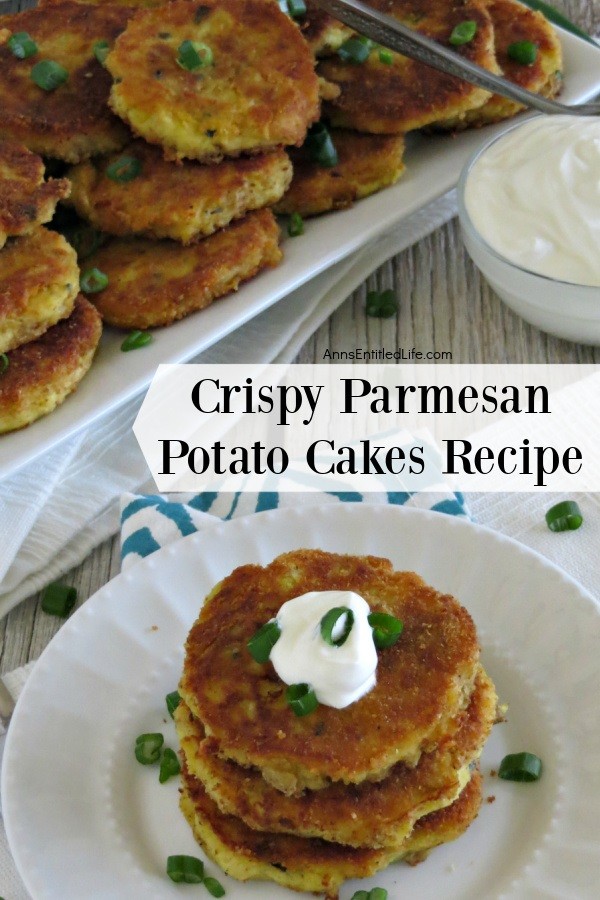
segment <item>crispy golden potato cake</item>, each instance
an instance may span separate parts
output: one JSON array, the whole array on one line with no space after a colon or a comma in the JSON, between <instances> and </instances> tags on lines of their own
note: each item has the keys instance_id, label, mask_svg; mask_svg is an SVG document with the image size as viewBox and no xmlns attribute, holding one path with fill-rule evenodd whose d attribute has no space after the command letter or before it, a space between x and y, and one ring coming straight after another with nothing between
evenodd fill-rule
<instances>
[{"instance_id":1,"label":"crispy golden potato cake","mask_svg":"<svg viewBox=\"0 0 600 900\"><path fill-rule=\"evenodd\" d=\"M38 337L57 322L71 313L79 288L79 272L76 253L61 235L40 226L30 234L13 239L0 251L0 353L6 352Z\"/></svg>"},{"instance_id":2,"label":"crispy golden potato cake","mask_svg":"<svg viewBox=\"0 0 600 900\"><path fill-rule=\"evenodd\" d=\"M338 153L338 162L336 166L327 168L314 161L308 149L304 146L290 151L293 167L293 179L288 191L275 206L275 212L289 214L295 212L306 217L350 206L356 200L374 193L396 182L403 172L404 137L400 135L380 135L364 134L343 129L331 129L331 137Z\"/></svg>"},{"instance_id":3,"label":"crispy golden potato cake","mask_svg":"<svg viewBox=\"0 0 600 900\"><path fill-rule=\"evenodd\" d=\"M99 269L109 277L108 287L92 298L105 321L116 327L142 329L169 324L195 311L205 308L218 298L237 289L240 283L252 277L264 268L277 265L282 256L278 244L279 230L272 212L266 209L249 213L242 219L195 244L186 247L171 241L158 242L142 239L113 239L86 259L86 267Z\"/></svg>"},{"instance_id":4,"label":"crispy golden potato cake","mask_svg":"<svg viewBox=\"0 0 600 900\"><path fill-rule=\"evenodd\" d=\"M267 567L252 565L239 567L211 592L188 636L180 692L188 707L218 744L221 754L242 765L257 767L272 785L290 795L306 788L321 788L333 781L355 782L383 777L397 761L415 765L421 753L433 749L447 731L456 712L467 706L476 672L479 649L473 621L456 600L429 587L414 573L394 571L390 561L373 557L344 556L313 550L299 550L279 556ZM378 653L377 685L359 701L341 710L321 705L317 714L299 718L292 713L285 699L285 686L270 663L256 664L247 648L248 639L278 612L283 603L308 591L353 590L365 599L373 611L391 613L405 622L401 641Z\"/></svg>"},{"instance_id":5,"label":"crispy golden potato cake","mask_svg":"<svg viewBox=\"0 0 600 900\"><path fill-rule=\"evenodd\" d=\"M113 110L147 141L163 146L171 158L188 157L208 161L244 153L270 150L279 146L301 144L308 126L319 116L319 88L311 53L294 22L273 3L257 0L175 0L163 8L137 12L105 62L115 79L110 100ZM204 65L191 70L184 67L195 62L178 62L183 46ZM190 42L198 48L190 50Z\"/></svg>"},{"instance_id":6,"label":"crispy golden potato cake","mask_svg":"<svg viewBox=\"0 0 600 900\"><path fill-rule=\"evenodd\" d=\"M395 53L390 64L380 60L378 49L373 49L365 63L359 64L344 61L337 56L322 60L318 67L318 73L341 88L338 98L325 104L325 112L334 126L347 127L367 132L397 134L420 128L442 119L461 118L469 110L482 105L491 96L488 92ZM447 46L454 27L465 21L474 21L478 28L471 42L453 48L468 59L494 72L499 72L494 53L493 25L482 0L434 0L373 0L373 7L394 17L405 24Z\"/></svg>"},{"instance_id":7,"label":"crispy golden potato cake","mask_svg":"<svg viewBox=\"0 0 600 900\"><path fill-rule=\"evenodd\" d=\"M102 330L100 317L94 307L85 298L78 296L72 315L52 327L36 340L25 344L8 353L8 366L0 377L0 433L12 431L23 427L54 410L77 386L90 367Z\"/></svg>"},{"instance_id":8,"label":"crispy golden potato cake","mask_svg":"<svg viewBox=\"0 0 600 900\"><path fill-rule=\"evenodd\" d=\"M454 801L469 777L468 764L477 758L494 722L497 703L494 685L480 668L468 709L458 715L449 735L434 752L422 755L417 766L412 768L400 763L393 767L386 778L378 782L364 781L357 785L348 785L338 782L317 791L307 791L298 797L288 797L268 784L257 769L244 768L218 755L218 746L213 738L205 738L202 726L182 700L174 715L178 735L188 770L201 781L205 790L223 813L236 816L255 830L314 837L358 847L399 847L410 832L417 819Z\"/></svg>"},{"instance_id":9,"label":"crispy golden potato cake","mask_svg":"<svg viewBox=\"0 0 600 900\"><path fill-rule=\"evenodd\" d=\"M158 238L169 238L188 244L225 226L250 210L268 206L279 200L291 181L292 167L288 156L281 150L245 158L239 158L208 166L192 161L177 163L165 160L159 148L138 140L129 145L120 153L82 163L70 170L68 176L72 184L71 202L78 214L103 231L119 236L135 234ZM134 180L122 182L109 175L120 165L138 166L140 170Z\"/></svg>"},{"instance_id":10,"label":"crispy golden potato cake","mask_svg":"<svg viewBox=\"0 0 600 900\"><path fill-rule=\"evenodd\" d=\"M180 799L180 806L193 831L195 837L207 854L229 875L242 881L253 879L268 879L295 890L319 893L335 898L342 883L350 878L370 876L401 857L411 862L420 861L431 848L459 837L476 817L481 801L481 778L476 770L459 797L449 806L420 819L400 850L355 848L315 838L304 838L291 835L254 831L234 816L224 815L207 795L199 781L192 777L184 765L182 770L183 790Z\"/></svg>"},{"instance_id":11,"label":"crispy golden potato cake","mask_svg":"<svg viewBox=\"0 0 600 900\"><path fill-rule=\"evenodd\" d=\"M0 140L0 249L9 236L28 234L40 224L47 222L52 218L58 201L67 197L70 190L70 183L65 179L51 179L44 181L45 166L41 158L27 150L23 145Z\"/></svg>"},{"instance_id":12,"label":"crispy golden potato cake","mask_svg":"<svg viewBox=\"0 0 600 900\"><path fill-rule=\"evenodd\" d=\"M337 20L316 5L312 0L308 0L306 4L307 10L306 14L297 20L299 26L314 55L319 56L325 56L336 52L346 39L352 36L353 32L350 27Z\"/></svg>"},{"instance_id":13,"label":"crispy golden potato cake","mask_svg":"<svg viewBox=\"0 0 600 900\"><path fill-rule=\"evenodd\" d=\"M93 46L103 39L110 44L123 29L132 11L107 4L100 6L88 6L69 0L52 5L51 11L42 8L0 17L0 27L13 33L26 32L37 43L37 54L21 60L13 54L7 42L0 44L0 136L21 142L34 152L72 162L77 162L94 154L111 152L126 143L128 131L107 107L111 78L94 55ZM32 80L32 67L43 61L53 61L68 71L68 79L53 90L44 90Z\"/></svg>"},{"instance_id":14,"label":"crispy golden potato cake","mask_svg":"<svg viewBox=\"0 0 600 900\"><path fill-rule=\"evenodd\" d=\"M80 3L91 5L105 5L107 4L138 9L139 8L150 8L162 6L170 0L75 0ZM37 7L46 7L53 6L64 1L62 0L38 0Z\"/></svg>"}]
</instances>

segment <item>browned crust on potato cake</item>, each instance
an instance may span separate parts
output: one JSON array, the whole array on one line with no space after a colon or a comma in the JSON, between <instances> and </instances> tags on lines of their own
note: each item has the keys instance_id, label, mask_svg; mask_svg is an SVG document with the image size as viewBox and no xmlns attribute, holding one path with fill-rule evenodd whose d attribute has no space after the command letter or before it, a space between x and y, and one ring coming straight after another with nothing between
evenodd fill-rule
<instances>
[{"instance_id":1,"label":"browned crust on potato cake","mask_svg":"<svg viewBox=\"0 0 600 900\"><path fill-rule=\"evenodd\" d=\"M39 224L47 223L52 217L58 201L67 197L70 190L70 183L65 179L51 179L44 181L45 166L41 157L32 153L23 145L0 140L0 248L8 236L22 235L30 232Z\"/></svg>"}]
</instances>

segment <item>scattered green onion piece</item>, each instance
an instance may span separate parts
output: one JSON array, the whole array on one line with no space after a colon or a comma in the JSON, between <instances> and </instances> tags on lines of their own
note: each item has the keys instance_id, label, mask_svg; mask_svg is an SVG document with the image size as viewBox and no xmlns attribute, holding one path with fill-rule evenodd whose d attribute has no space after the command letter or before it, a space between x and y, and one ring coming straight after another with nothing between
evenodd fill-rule
<instances>
[{"instance_id":1,"label":"scattered green onion piece","mask_svg":"<svg viewBox=\"0 0 600 900\"><path fill-rule=\"evenodd\" d=\"M322 618L320 622L320 632L323 639L328 645L339 647L343 645L347 639L352 629L354 622L354 615L351 609L347 607L337 607L329 610ZM341 634L337 637L333 636L337 624L342 617L346 617Z\"/></svg>"},{"instance_id":2,"label":"scattered green onion piece","mask_svg":"<svg viewBox=\"0 0 600 900\"><path fill-rule=\"evenodd\" d=\"M181 43L179 47L176 61L179 66L188 71L193 71L213 64L213 53L210 47L204 43L187 40Z\"/></svg>"},{"instance_id":3,"label":"scattered green onion piece","mask_svg":"<svg viewBox=\"0 0 600 900\"><path fill-rule=\"evenodd\" d=\"M388 896L388 893L386 889L379 887L374 887L369 893L369 900L387 900Z\"/></svg>"},{"instance_id":4,"label":"scattered green onion piece","mask_svg":"<svg viewBox=\"0 0 600 900\"><path fill-rule=\"evenodd\" d=\"M98 268L94 267L84 272L80 279L80 285L81 291L87 294L92 293L97 293L103 290L108 286L109 282L108 276Z\"/></svg>"},{"instance_id":5,"label":"scattered green onion piece","mask_svg":"<svg viewBox=\"0 0 600 900\"><path fill-rule=\"evenodd\" d=\"M393 52L385 48L380 48L378 56L380 62L387 65L391 65L393 62Z\"/></svg>"},{"instance_id":6,"label":"scattered green onion piece","mask_svg":"<svg viewBox=\"0 0 600 900\"><path fill-rule=\"evenodd\" d=\"M314 690L306 683L289 685L286 691L286 699L289 705L296 716L301 717L309 714L315 710L319 705Z\"/></svg>"},{"instance_id":7,"label":"scattered green onion piece","mask_svg":"<svg viewBox=\"0 0 600 900\"><path fill-rule=\"evenodd\" d=\"M173 718L174 711L178 706L181 700L181 696L177 690L167 694L165 699L166 703L167 709L171 718Z\"/></svg>"},{"instance_id":8,"label":"scattered green onion piece","mask_svg":"<svg viewBox=\"0 0 600 900\"><path fill-rule=\"evenodd\" d=\"M225 896L225 889L218 880L210 876L206 876L203 881L205 887L211 896L218 898Z\"/></svg>"},{"instance_id":9,"label":"scattered green onion piece","mask_svg":"<svg viewBox=\"0 0 600 900\"><path fill-rule=\"evenodd\" d=\"M108 41L102 40L95 43L93 47L93 52L95 57L99 63L104 64L105 60L108 55L110 51L110 47Z\"/></svg>"},{"instance_id":10,"label":"scattered green onion piece","mask_svg":"<svg viewBox=\"0 0 600 900\"><path fill-rule=\"evenodd\" d=\"M142 164L137 158L129 156L122 156L110 164L105 171L105 175L109 178L119 183L126 183L133 180L141 174L142 168Z\"/></svg>"},{"instance_id":11,"label":"scattered green onion piece","mask_svg":"<svg viewBox=\"0 0 600 900\"><path fill-rule=\"evenodd\" d=\"M378 649L386 648L393 645L397 641L401 634L403 629L403 622L391 615L383 613L370 613L368 616L368 621L373 630L373 641Z\"/></svg>"},{"instance_id":12,"label":"scattered green onion piece","mask_svg":"<svg viewBox=\"0 0 600 900\"><path fill-rule=\"evenodd\" d=\"M19 32L11 35L6 44L16 58L20 59L25 59L35 55L38 51L37 45L27 32Z\"/></svg>"},{"instance_id":13,"label":"scattered green onion piece","mask_svg":"<svg viewBox=\"0 0 600 900\"><path fill-rule=\"evenodd\" d=\"M542 772L542 762L540 758L533 754L525 752L514 754L510 754L504 757L500 765L498 772L499 777L506 780L521 782L531 782L539 779Z\"/></svg>"},{"instance_id":14,"label":"scattered green onion piece","mask_svg":"<svg viewBox=\"0 0 600 900\"><path fill-rule=\"evenodd\" d=\"M530 65L534 63L537 57L537 45L531 41L525 40L510 44L507 49L507 54L510 59L522 65Z\"/></svg>"},{"instance_id":15,"label":"scattered green onion piece","mask_svg":"<svg viewBox=\"0 0 600 900\"><path fill-rule=\"evenodd\" d=\"M369 57L373 45L371 41L360 37L355 36L347 39L338 49L337 54L342 61L354 64L363 64Z\"/></svg>"},{"instance_id":16,"label":"scattered green onion piece","mask_svg":"<svg viewBox=\"0 0 600 900\"><path fill-rule=\"evenodd\" d=\"M523 0L526 6L540 12L552 23L559 26L585 40L597 46L596 42L588 33L584 31L568 19L558 10L554 7L540 0Z\"/></svg>"},{"instance_id":17,"label":"scattered green onion piece","mask_svg":"<svg viewBox=\"0 0 600 900\"><path fill-rule=\"evenodd\" d=\"M41 607L44 612L61 617L67 617L74 607L77 599L77 592L75 588L58 583L51 583L44 589L41 600Z\"/></svg>"},{"instance_id":18,"label":"scattered green onion piece","mask_svg":"<svg viewBox=\"0 0 600 900\"><path fill-rule=\"evenodd\" d=\"M123 341L120 348L122 352L128 352L132 350L139 349L147 345L152 342L153 338L151 333L138 330L134 330Z\"/></svg>"},{"instance_id":19,"label":"scattered green onion piece","mask_svg":"<svg viewBox=\"0 0 600 900\"><path fill-rule=\"evenodd\" d=\"M299 213L295 212L290 215L287 229L289 237L294 237L302 235L304 232L304 222L302 217Z\"/></svg>"},{"instance_id":20,"label":"scattered green onion piece","mask_svg":"<svg viewBox=\"0 0 600 900\"><path fill-rule=\"evenodd\" d=\"M352 896L351 900L369 900L370 892L364 890L360 890L355 892Z\"/></svg>"},{"instance_id":21,"label":"scattered green onion piece","mask_svg":"<svg viewBox=\"0 0 600 900\"><path fill-rule=\"evenodd\" d=\"M160 784L164 783L171 778L179 774L181 770L179 760L175 751L170 748L166 748L163 753L160 763L159 778Z\"/></svg>"},{"instance_id":22,"label":"scattered green onion piece","mask_svg":"<svg viewBox=\"0 0 600 900\"><path fill-rule=\"evenodd\" d=\"M259 629L247 643L247 647L250 654L255 661L259 663L266 663L268 660L273 647L281 635L281 631L276 621L273 620L268 622Z\"/></svg>"},{"instance_id":23,"label":"scattered green onion piece","mask_svg":"<svg viewBox=\"0 0 600 900\"><path fill-rule=\"evenodd\" d=\"M42 60L34 65L31 70L30 77L38 87L46 91L53 91L68 80L68 70L59 64L51 60Z\"/></svg>"},{"instance_id":24,"label":"scattered green onion piece","mask_svg":"<svg viewBox=\"0 0 600 900\"><path fill-rule=\"evenodd\" d=\"M204 863L198 858L186 855L172 855L167 858L167 862L166 871L171 880L177 883L181 883L198 884L203 882L204 878Z\"/></svg>"},{"instance_id":25,"label":"scattered green onion piece","mask_svg":"<svg viewBox=\"0 0 600 900\"><path fill-rule=\"evenodd\" d=\"M319 122L310 127L308 131L304 146L307 148L313 160L323 167L328 168L336 166L338 162L338 154L329 132L327 128L324 124Z\"/></svg>"},{"instance_id":26,"label":"scattered green onion piece","mask_svg":"<svg viewBox=\"0 0 600 900\"><path fill-rule=\"evenodd\" d=\"M306 3L302 0L287 0L287 9L290 17L295 19L303 17L307 11Z\"/></svg>"},{"instance_id":27,"label":"scattered green onion piece","mask_svg":"<svg viewBox=\"0 0 600 900\"><path fill-rule=\"evenodd\" d=\"M395 293L392 289L381 291L368 291L366 299L366 314L371 317L384 318L388 318L394 316L398 310L398 304Z\"/></svg>"},{"instance_id":28,"label":"scattered green onion piece","mask_svg":"<svg viewBox=\"0 0 600 900\"><path fill-rule=\"evenodd\" d=\"M583 518L578 504L574 501L567 500L559 503L553 506L546 512L545 517L548 527L551 531L558 532L577 529L583 524Z\"/></svg>"},{"instance_id":29,"label":"scattered green onion piece","mask_svg":"<svg viewBox=\"0 0 600 900\"><path fill-rule=\"evenodd\" d=\"M449 39L449 43L454 46L461 46L473 40L477 31L477 23L473 20L466 20L456 25L452 31Z\"/></svg>"},{"instance_id":30,"label":"scattered green onion piece","mask_svg":"<svg viewBox=\"0 0 600 900\"><path fill-rule=\"evenodd\" d=\"M136 738L134 751L136 759L143 765L150 765L158 762L161 755L161 749L165 740L161 733L144 733Z\"/></svg>"},{"instance_id":31,"label":"scattered green onion piece","mask_svg":"<svg viewBox=\"0 0 600 900\"><path fill-rule=\"evenodd\" d=\"M0 355L0 375L5 373L9 366L9 357L5 352Z\"/></svg>"}]
</instances>

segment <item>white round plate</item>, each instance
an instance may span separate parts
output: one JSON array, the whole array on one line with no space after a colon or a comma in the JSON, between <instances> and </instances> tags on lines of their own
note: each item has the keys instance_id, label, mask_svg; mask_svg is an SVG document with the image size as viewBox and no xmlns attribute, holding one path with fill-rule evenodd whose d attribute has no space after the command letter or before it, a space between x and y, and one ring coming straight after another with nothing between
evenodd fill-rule
<instances>
[{"instance_id":1,"label":"white round plate","mask_svg":"<svg viewBox=\"0 0 600 900\"><path fill-rule=\"evenodd\" d=\"M393 865L370 881L346 883L339 898L348 900L359 887L385 886L391 900L481 900L485 898L597 898L600 863L600 790L598 698L600 694L600 609L591 596L543 558L497 534L450 516L391 507L344 504L332 506L273 511L221 524L164 548L107 584L66 623L39 660L18 703L8 734L2 776L2 793L7 835L20 873L35 900L122 900L208 896L205 889L172 884L164 872L169 854L202 855L178 809L177 779L160 786L156 768L139 766L132 753L136 735L161 729L169 745L176 747L174 729L165 711L164 696L176 687L182 663L183 642L205 596L213 584L241 563L266 563L281 552L301 547L390 557L396 567L415 570L437 588L457 596L474 617L481 638L483 660L509 710L508 722L496 726L483 754L484 800L478 819L461 839L438 849L420 866ZM490 775L507 752L532 751L544 760L541 781L531 784L506 783ZM237 883L207 862L207 870L223 882L230 900L291 900L298 895L266 882Z\"/></svg>"}]
</instances>

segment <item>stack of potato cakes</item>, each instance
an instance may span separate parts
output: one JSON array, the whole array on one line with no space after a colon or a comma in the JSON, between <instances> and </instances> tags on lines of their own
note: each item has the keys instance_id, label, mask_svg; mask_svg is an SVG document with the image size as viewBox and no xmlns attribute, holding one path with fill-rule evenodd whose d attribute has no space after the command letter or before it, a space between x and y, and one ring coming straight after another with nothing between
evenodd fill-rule
<instances>
[{"instance_id":1,"label":"stack of potato cakes","mask_svg":"<svg viewBox=\"0 0 600 900\"><path fill-rule=\"evenodd\" d=\"M477 815L482 795L477 760L496 716L497 696L479 661L479 648L473 620L454 598L438 593L413 573L395 572L389 560L331 554L314 550L300 550L282 555L265 568L249 565L237 569L212 590L188 636L183 674L179 688L182 699L175 714L183 764L182 809L200 845L229 874L239 879L268 879L297 890L322 892L333 898L345 879L369 876L398 859L419 863L431 848L460 836ZM351 589L367 601L371 610L395 616L404 623L398 642L378 651L377 683L369 693L342 710L320 705L306 716L297 717L286 701L286 688L270 662L257 663L246 645L260 627L275 617L283 603L307 592Z\"/></svg>"}]
</instances>

